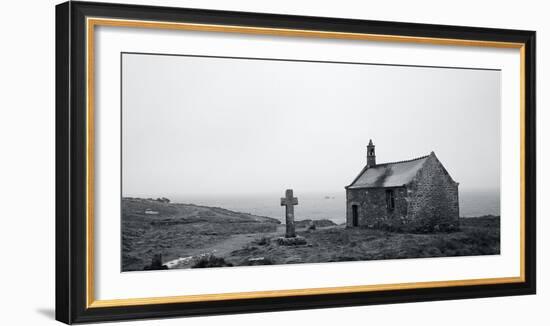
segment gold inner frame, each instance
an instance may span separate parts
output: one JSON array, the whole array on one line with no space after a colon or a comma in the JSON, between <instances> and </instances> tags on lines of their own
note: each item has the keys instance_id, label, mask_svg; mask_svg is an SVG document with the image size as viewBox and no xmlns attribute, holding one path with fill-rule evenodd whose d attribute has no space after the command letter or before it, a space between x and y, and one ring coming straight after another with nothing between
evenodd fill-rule
<instances>
[{"instance_id":1,"label":"gold inner frame","mask_svg":"<svg viewBox=\"0 0 550 326\"><path fill-rule=\"evenodd\" d=\"M525 282L525 44L520 43L455 39L354 33L240 26L167 22L86 17L86 54L87 98L86 102L87 132L87 207L86 226L87 230L86 247L86 307L91 308L192 302L240 299L265 298L344 293L426 288L435 288L455 286L468 286ZM295 37L305 37L411 43L421 44L507 48L519 49L520 57L520 198L520 277L510 277L439 281L368 285L280 290L192 295L101 300L96 300L94 294L94 103L94 36L95 26L107 26L213 32L219 32L264 35Z\"/></svg>"}]
</instances>

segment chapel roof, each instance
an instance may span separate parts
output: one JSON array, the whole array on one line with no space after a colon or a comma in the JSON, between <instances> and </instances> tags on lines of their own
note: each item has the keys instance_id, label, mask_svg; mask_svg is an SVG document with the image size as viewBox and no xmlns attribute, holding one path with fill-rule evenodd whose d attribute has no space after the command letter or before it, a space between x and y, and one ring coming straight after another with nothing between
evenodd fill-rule
<instances>
[{"instance_id":1,"label":"chapel roof","mask_svg":"<svg viewBox=\"0 0 550 326\"><path fill-rule=\"evenodd\" d=\"M363 188L398 187L403 186L411 182L430 155L424 156L404 161L385 163L375 165L370 167L366 166L363 169L353 182L345 188L350 189Z\"/></svg>"}]
</instances>

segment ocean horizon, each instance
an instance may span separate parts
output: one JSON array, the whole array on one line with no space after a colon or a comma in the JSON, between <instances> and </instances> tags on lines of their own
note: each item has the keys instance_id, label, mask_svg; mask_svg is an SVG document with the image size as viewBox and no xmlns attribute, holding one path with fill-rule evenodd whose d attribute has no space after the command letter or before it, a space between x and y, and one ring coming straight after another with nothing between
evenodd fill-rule
<instances>
[{"instance_id":1,"label":"ocean horizon","mask_svg":"<svg viewBox=\"0 0 550 326\"><path fill-rule=\"evenodd\" d=\"M239 195L175 196L167 196L173 203L191 204L214 207L219 207L233 211L274 218L284 221L285 208L279 205L282 194L254 194L250 195ZM339 224L345 222L346 208L346 193L342 192L312 193L295 193L300 203L295 208L295 220L310 219L314 220L327 219ZM475 217L487 215L500 216L500 192L496 190L461 190L459 194L460 217Z\"/></svg>"}]
</instances>

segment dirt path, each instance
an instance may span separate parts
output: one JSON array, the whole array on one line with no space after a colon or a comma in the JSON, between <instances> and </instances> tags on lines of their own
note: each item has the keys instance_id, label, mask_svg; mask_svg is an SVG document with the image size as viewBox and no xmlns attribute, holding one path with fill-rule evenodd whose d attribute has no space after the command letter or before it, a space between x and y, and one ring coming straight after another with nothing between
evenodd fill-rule
<instances>
[{"instance_id":1,"label":"dirt path","mask_svg":"<svg viewBox=\"0 0 550 326\"><path fill-rule=\"evenodd\" d=\"M237 234L210 247L202 249L201 252L188 256L175 259L165 263L168 268L172 269L189 268L193 262L195 258L211 255L215 255L219 257L223 257L228 255L234 251L240 249L255 240L264 237L273 237L278 235L283 236L285 232L285 225L278 225L276 230L274 232L264 233L259 233Z\"/></svg>"}]
</instances>

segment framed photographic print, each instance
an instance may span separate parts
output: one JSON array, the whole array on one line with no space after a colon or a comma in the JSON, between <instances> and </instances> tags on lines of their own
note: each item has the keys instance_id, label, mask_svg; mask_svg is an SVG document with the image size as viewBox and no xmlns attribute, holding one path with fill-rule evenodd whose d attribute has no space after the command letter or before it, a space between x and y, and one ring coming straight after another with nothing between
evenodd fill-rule
<instances>
[{"instance_id":1,"label":"framed photographic print","mask_svg":"<svg viewBox=\"0 0 550 326\"><path fill-rule=\"evenodd\" d=\"M535 32L529 31L279 15L70 1L56 6L56 319L66 323L266 311L530 294L535 294Z\"/></svg>"}]
</instances>

